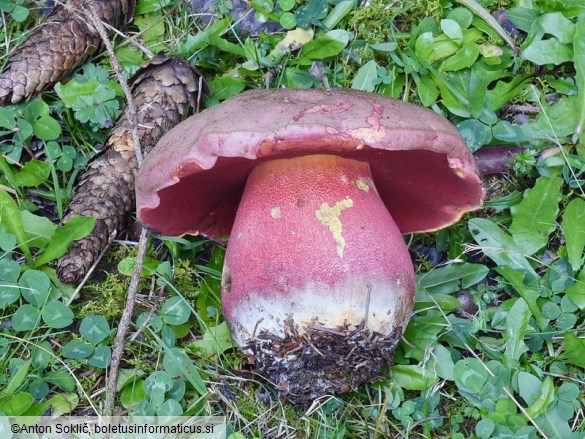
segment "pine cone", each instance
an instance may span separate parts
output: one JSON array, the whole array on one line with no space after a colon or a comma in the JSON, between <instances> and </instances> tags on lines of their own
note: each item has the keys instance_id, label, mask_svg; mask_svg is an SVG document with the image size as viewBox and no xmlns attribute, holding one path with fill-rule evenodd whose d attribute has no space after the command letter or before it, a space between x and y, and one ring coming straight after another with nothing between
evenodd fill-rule
<instances>
[{"instance_id":1,"label":"pine cone","mask_svg":"<svg viewBox=\"0 0 585 439\"><path fill-rule=\"evenodd\" d=\"M72 244L68 253L58 261L57 272L60 279L67 283L77 283L82 279L103 250L108 246L112 238L127 226L128 221L135 208L134 183L138 168L132 136L131 126L126 109L108 137L105 151L91 162L79 181L77 191L70 204L64 220L66 222L74 215L96 216L97 220L95 228L89 236ZM195 109L201 74L186 61L178 57L170 58L164 55L159 55L143 65L130 82L138 119L138 135L144 156L150 151L162 136L185 117L190 109ZM207 89L204 85L202 93L207 93Z\"/></svg>"},{"instance_id":2,"label":"pine cone","mask_svg":"<svg viewBox=\"0 0 585 439\"><path fill-rule=\"evenodd\" d=\"M91 25L86 13L89 9L88 4L93 4L100 19L113 27L122 30L133 17L135 0L70 0L62 4L57 4L45 22L11 53L4 72L0 76L0 105L20 102L28 99L69 76L72 71L84 63L92 56L102 49L102 41L96 29Z\"/></svg>"}]
</instances>

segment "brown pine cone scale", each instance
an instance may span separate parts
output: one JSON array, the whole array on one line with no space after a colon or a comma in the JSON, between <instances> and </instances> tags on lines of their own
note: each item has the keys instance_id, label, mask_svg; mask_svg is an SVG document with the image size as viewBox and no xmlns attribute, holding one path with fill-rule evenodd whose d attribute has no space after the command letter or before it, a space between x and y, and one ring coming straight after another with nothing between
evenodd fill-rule
<instances>
[{"instance_id":1,"label":"brown pine cone scale","mask_svg":"<svg viewBox=\"0 0 585 439\"><path fill-rule=\"evenodd\" d=\"M28 99L69 76L73 70L85 63L88 59L102 49L102 41L96 29L92 26L86 14L89 10L89 3L94 6L99 18L106 23L122 31L133 16L135 0L70 0L62 4L57 4L45 22L40 25L25 41L14 49L0 77L0 105L15 104Z\"/></svg>"},{"instance_id":2,"label":"brown pine cone scale","mask_svg":"<svg viewBox=\"0 0 585 439\"><path fill-rule=\"evenodd\" d=\"M95 216L97 220L95 228L89 236L72 244L68 253L58 261L57 272L60 279L67 283L76 283L80 281L110 242L113 237L126 227L131 215L135 209L134 183L138 168L131 128L131 123L126 109L114 127L106 143L106 150L91 162L79 181L76 193L68 207L64 222L76 215ZM186 117L190 111L196 108L201 76L197 70L182 58L159 55L143 65L130 82L137 113L138 135L143 154L147 154L164 134ZM202 93L207 93L207 87L203 85Z\"/></svg>"}]
</instances>

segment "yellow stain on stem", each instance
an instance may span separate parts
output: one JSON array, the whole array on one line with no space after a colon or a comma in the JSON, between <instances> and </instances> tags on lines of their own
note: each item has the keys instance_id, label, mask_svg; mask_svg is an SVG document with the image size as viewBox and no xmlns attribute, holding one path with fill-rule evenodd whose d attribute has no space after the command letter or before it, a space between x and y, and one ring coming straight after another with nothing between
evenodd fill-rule
<instances>
[{"instance_id":1,"label":"yellow stain on stem","mask_svg":"<svg viewBox=\"0 0 585 439\"><path fill-rule=\"evenodd\" d=\"M339 257L343 257L343 255L345 244L345 240L342 233L342 223L340 219L341 212L346 209L353 207L353 202L349 197L343 200L338 202L332 207L328 203L323 203L315 213L317 218L324 226L328 227L337 245L337 253Z\"/></svg>"},{"instance_id":2,"label":"yellow stain on stem","mask_svg":"<svg viewBox=\"0 0 585 439\"><path fill-rule=\"evenodd\" d=\"M361 178L360 178L355 181L357 188L363 191L368 192L370 191L370 188L367 182Z\"/></svg>"}]
</instances>

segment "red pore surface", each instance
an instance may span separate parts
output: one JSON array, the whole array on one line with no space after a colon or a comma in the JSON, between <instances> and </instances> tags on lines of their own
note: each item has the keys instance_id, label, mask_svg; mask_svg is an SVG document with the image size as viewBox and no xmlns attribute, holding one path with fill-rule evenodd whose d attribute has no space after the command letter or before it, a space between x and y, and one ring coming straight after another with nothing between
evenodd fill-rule
<instances>
[{"instance_id":1,"label":"red pore surface","mask_svg":"<svg viewBox=\"0 0 585 439\"><path fill-rule=\"evenodd\" d=\"M380 196L402 233L435 230L456 222L465 212L477 209L482 204L483 194L479 173L473 157L454 126L443 117L422 107L370 93L348 89L314 90L276 89L245 92L186 120L165 135L144 162L136 183L138 217L143 223L164 234L176 235L201 233L213 238L229 236L248 173L261 161L313 154L333 154L369 163Z\"/></svg>"}]
</instances>

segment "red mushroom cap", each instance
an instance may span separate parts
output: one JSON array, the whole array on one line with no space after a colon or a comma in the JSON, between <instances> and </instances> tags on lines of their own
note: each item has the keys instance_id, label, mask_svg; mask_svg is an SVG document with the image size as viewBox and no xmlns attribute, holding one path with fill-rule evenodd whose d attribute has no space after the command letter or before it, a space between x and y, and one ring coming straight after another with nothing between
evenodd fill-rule
<instances>
[{"instance_id":1,"label":"red mushroom cap","mask_svg":"<svg viewBox=\"0 0 585 439\"><path fill-rule=\"evenodd\" d=\"M201 234L214 238L229 236L248 174L259 161L315 154L330 154L370 163L373 178L383 201L402 233L437 230L454 223L465 213L481 206L483 199L481 180L474 158L454 126L443 117L425 108L376 94L349 89L275 89L248 91L189 118L167 133L144 161L136 183L138 217L141 222L166 235Z\"/></svg>"}]
</instances>

